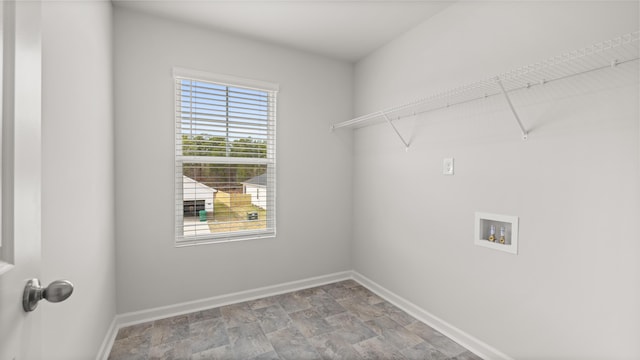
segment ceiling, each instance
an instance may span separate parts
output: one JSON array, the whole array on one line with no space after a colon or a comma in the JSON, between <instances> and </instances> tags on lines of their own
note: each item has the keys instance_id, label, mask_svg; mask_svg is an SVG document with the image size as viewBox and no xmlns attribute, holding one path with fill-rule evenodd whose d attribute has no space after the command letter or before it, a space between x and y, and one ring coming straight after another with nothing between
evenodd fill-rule
<instances>
[{"instance_id":1,"label":"ceiling","mask_svg":"<svg viewBox=\"0 0 640 360\"><path fill-rule=\"evenodd\" d=\"M452 4L453 0L438 1L426 0L376 0L278 0L226 0L112 0L116 6L135 10L163 17L207 27L216 30L278 44L343 60L354 62L362 58L376 49Z\"/></svg>"}]
</instances>

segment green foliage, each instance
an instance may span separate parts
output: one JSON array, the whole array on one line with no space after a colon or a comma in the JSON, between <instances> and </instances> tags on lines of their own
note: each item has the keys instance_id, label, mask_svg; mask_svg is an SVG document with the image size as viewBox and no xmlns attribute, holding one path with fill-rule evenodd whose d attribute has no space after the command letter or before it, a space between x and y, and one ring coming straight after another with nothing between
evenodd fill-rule
<instances>
[{"instance_id":1,"label":"green foliage","mask_svg":"<svg viewBox=\"0 0 640 360\"><path fill-rule=\"evenodd\" d=\"M230 156L235 157L245 157L262 158L266 158L267 152L267 147L266 141L262 140L255 140L250 137L247 138L237 139L232 142L231 151Z\"/></svg>"},{"instance_id":2,"label":"green foliage","mask_svg":"<svg viewBox=\"0 0 640 360\"><path fill-rule=\"evenodd\" d=\"M190 137L186 135L182 135L182 151L184 156L218 156L222 157L226 156L226 139L220 136L216 137L215 136L207 137L200 135Z\"/></svg>"},{"instance_id":3,"label":"green foliage","mask_svg":"<svg viewBox=\"0 0 640 360\"><path fill-rule=\"evenodd\" d=\"M258 158L267 158L267 144L265 140L257 140L250 137L238 139L228 143L225 137L201 135L194 136L182 135L182 152L183 156ZM238 192L242 190L242 182L264 173L266 169L266 165L238 164L219 164L185 163L183 167L183 174L206 185L223 191Z\"/></svg>"},{"instance_id":4,"label":"green foliage","mask_svg":"<svg viewBox=\"0 0 640 360\"><path fill-rule=\"evenodd\" d=\"M267 144L265 140L257 140L250 137L233 140L227 149L227 138L220 136L211 136L199 135L190 137L187 135L182 135L182 152L184 156L205 156L228 157L243 157L266 158L267 154Z\"/></svg>"}]
</instances>

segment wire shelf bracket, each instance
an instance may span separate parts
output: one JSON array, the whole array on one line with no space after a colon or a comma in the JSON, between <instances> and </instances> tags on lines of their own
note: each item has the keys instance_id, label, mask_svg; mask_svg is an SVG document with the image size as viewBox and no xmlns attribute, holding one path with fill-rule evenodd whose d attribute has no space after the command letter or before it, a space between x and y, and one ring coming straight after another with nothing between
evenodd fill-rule
<instances>
[{"instance_id":1,"label":"wire shelf bracket","mask_svg":"<svg viewBox=\"0 0 640 360\"><path fill-rule=\"evenodd\" d=\"M391 127L392 127L396 134L404 145L405 145L405 151L408 151L410 144L410 143L405 140L391 120L387 115L386 113L382 112L381 111L382 115Z\"/></svg>"},{"instance_id":2,"label":"wire shelf bracket","mask_svg":"<svg viewBox=\"0 0 640 360\"><path fill-rule=\"evenodd\" d=\"M523 140L528 139L529 131L524 125L512 102L510 94L517 91L524 90L581 75L607 69L614 69L624 64L640 60L640 31L635 31L609 40L594 44L588 47L559 55L537 63L532 64L472 83L444 91L397 106L364 115L345 121L331 124L331 131L341 128L355 128L385 122L389 124L408 150L410 143L400 133L393 121L451 107L497 96L504 97L521 131Z\"/></svg>"},{"instance_id":3,"label":"wire shelf bracket","mask_svg":"<svg viewBox=\"0 0 640 360\"><path fill-rule=\"evenodd\" d=\"M528 131L524 126L516 110L515 109L507 92L505 89L503 84L499 77L496 77L496 82L499 86L504 96L517 123L521 130L523 140L527 140L528 136Z\"/></svg>"}]
</instances>

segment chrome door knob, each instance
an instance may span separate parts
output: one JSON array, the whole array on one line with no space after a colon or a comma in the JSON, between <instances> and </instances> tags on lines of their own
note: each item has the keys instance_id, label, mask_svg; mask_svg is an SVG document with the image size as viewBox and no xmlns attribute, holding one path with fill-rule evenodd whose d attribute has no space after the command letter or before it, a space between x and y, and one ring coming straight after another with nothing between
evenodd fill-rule
<instances>
[{"instance_id":1,"label":"chrome door knob","mask_svg":"<svg viewBox=\"0 0 640 360\"><path fill-rule=\"evenodd\" d=\"M50 302L60 302L65 300L71 296L74 288L71 282L64 280L58 280L53 282L45 288L40 285L40 281L37 279L31 279L26 284L23 295L23 308L25 312L30 312L36 309L38 302L44 298Z\"/></svg>"}]
</instances>

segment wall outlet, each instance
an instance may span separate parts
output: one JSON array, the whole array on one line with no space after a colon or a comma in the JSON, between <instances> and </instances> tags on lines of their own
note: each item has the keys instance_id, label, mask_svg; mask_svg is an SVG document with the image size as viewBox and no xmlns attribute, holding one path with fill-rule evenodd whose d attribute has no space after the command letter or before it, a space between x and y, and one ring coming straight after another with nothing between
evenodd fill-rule
<instances>
[{"instance_id":1,"label":"wall outlet","mask_svg":"<svg viewBox=\"0 0 640 360\"><path fill-rule=\"evenodd\" d=\"M452 158L445 158L443 161L443 175L454 175L454 159Z\"/></svg>"}]
</instances>

